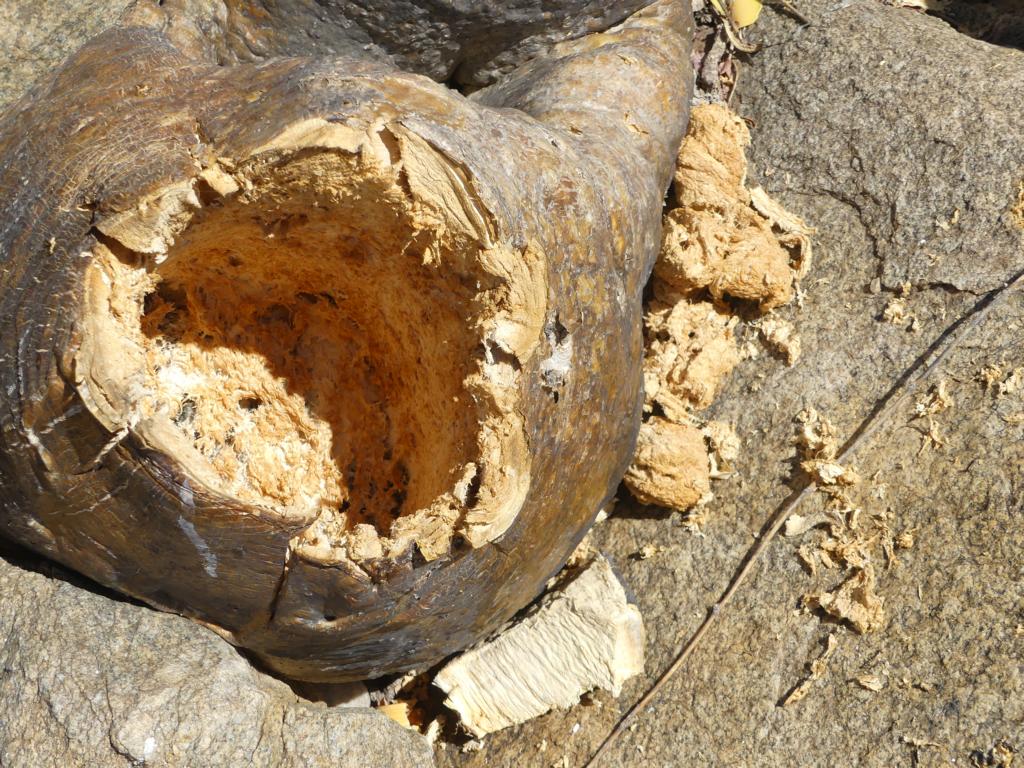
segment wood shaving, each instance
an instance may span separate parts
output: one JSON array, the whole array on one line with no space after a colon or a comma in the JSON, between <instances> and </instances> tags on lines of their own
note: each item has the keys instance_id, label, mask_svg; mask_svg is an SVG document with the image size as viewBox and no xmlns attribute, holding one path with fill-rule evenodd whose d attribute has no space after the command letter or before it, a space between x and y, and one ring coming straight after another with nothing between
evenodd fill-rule
<instances>
[{"instance_id":1,"label":"wood shaving","mask_svg":"<svg viewBox=\"0 0 1024 768\"><path fill-rule=\"evenodd\" d=\"M936 450L946 446L946 441L942 434L938 424L933 417L929 416L927 419L927 429L922 431L923 439L918 455L929 449Z\"/></svg>"},{"instance_id":2,"label":"wood shaving","mask_svg":"<svg viewBox=\"0 0 1024 768\"><path fill-rule=\"evenodd\" d=\"M801 459L800 466L806 472L821 486L850 486L860 482L860 477L856 471L837 462L835 458L840 447L836 431L832 424L811 407L800 412L796 418L799 424L796 440Z\"/></svg>"},{"instance_id":3,"label":"wood shaving","mask_svg":"<svg viewBox=\"0 0 1024 768\"><path fill-rule=\"evenodd\" d=\"M860 482L860 477L857 472L834 461L814 459L802 462L801 467L818 483L824 485L853 485Z\"/></svg>"},{"instance_id":4,"label":"wood shaving","mask_svg":"<svg viewBox=\"0 0 1024 768\"><path fill-rule=\"evenodd\" d=\"M459 715L462 726L476 738L539 716L554 708L566 708L576 704L585 692L602 687L617 696L625 680L643 671L644 628L638 608L628 602L623 587L604 558L600 557L555 593L549 594L539 607L494 637L450 660L434 678L434 685L446 694L445 704Z\"/></svg>"},{"instance_id":5,"label":"wood shaving","mask_svg":"<svg viewBox=\"0 0 1024 768\"><path fill-rule=\"evenodd\" d=\"M855 679L858 685L867 690L874 692L878 692L884 689L886 683L884 679L878 675L870 674L866 674Z\"/></svg>"},{"instance_id":6,"label":"wood shaving","mask_svg":"<svg viewBox=\"0 0 1024 768\"><path fill-rule=\"evenodd\" d=\"M907 311L906 300L901 297L892 297L884 309L882 316L885 321L894 325L901 325L907 321L910 316Z\"/></svg>"},{"instance_id":7,"label":"wood shaving","mask_svg":"<svg viewBox=\"0 0 1024 768\"><path fill-rule=\"evenodd\" d=\"M1019 228L1024 229L1024 179L1020 183L1017 201L1011 209L1010 213L1011 217Z\"/></svg>"},{"instance_id":8,"label":"wood shaving","mask_svg":"<svg viewBox=\"0 0 1024 768\"><path fill-rule=\"evenodd\" d=\"M703 528L708 521L709 517L709 513L707 507L708 502L712 500L713 496L709 493L704 497L693 507L685 512L677 521L678 525L693 534L698 536L703 537Z\"/></svg>"},{"instance_id":9,"label":"wood shaving","mask_svg":"<svg viewBox=\"0 0 1024 768\"><path fill-rule=\"evenodd\" d=\"M820 544L819 557L828 568L838 568L841 564L855 569L865 567L870 560L868 549L875 540L874 538L868 539L854 535L850 535L850 532L833 527L832 535Z\"/></svg>"},{"instance_id":10,"label":"wood shaving","mask_svg":"<svg viewBox=\"0 0 1024 768\"><path fill-rule=\"evenodd\" d=\"M997 390L999 383L1002 381L1004 373L1003 362L998 363L988 363L981 369L977 375L977 379L981 381L986 391L990 391Z\"/></svg>"},{"instance_id":11,"label":"wood shaving","mask_svg":"<svg viewBox=\"0 0 1024 768\"><path fill-rule=\"evenodd\" d=\"M918 398L915 404L915 415L919 418L936 415L952 408L955 404L954 398L949 394L945 380L940 380L938 384L934 385L923 395Z\"/></svg>"},{"instance_id":12,"label":"wood shaving","mask_svg":"<svg viewBox=\"0 0 1024 768\"><path fill-rule=\"evenodd\" d=\"M936 227L944 231L949 231L960 222L961 211L958 206L947 219L936 219Z\"/></svg>"},{"instance_id":13,"label":"wood shaving","mask_svg":"<svg viewBox=\"0 0 1024 768\"><path fill-rule=\"evenodd\" d=\"M651 544L645 544L636 553L637 558L643 560L649 559L653 557L661 551L659 546Z\"/></svg>"},{"instance_id":14,"label":"wood shaving","mask_svg":"<svg viewBox=\"0 0 1024 768\"><path fill-rule=\"evenodd\" d=\"M798 550L798 558L807 571L809 575L814 576L817 574L818 559L818 552L807 545L802 545Z\"/></svg>"},{"instance_id":15,"label":"wood shaving","mask_svg":"<svg viewBox=\"0 0 1024 768\"><path fill-rule=\"evenodd\" d=\"M749 341L744 342L740 349L740 360L753 360L759 358L761 354L761 349L753 341Z\"/></svg>"},{"instance_id":16,"label":"wood shaving","mask_svg":"<svg viewBox=\"0 0 1024 768\"><path fill-rule=\"evenodd\" d=\"M840 445L837 432L829 420L821 415L813 408L809 408L802 411L797 415L796 420L800 425L796 439L797 444L803 459L807 460L816 459L830 460L836 458Z\"/></svg>"},{"instance_id":17,"label":"wood shaving","mask_svg":"<svg viewBox=\"0 0 1024 768\"><path fill-rule=\"evenodd\" d=\"M789 692L782 702L782 707L787 707L804 699L810 691L814 683L822 677L827 670L828 662L838 646L838 640L835 634L830 634L827 639L825 648L818 658L812 661L809 666L809 671L804 680Z\"/></svg>"},{"instance_id":18,"label":"wood shaving","mask_svg":"<svg viewBox=\"0 0 1024 768\"><path fill-rule=\"evenodd\" d=\"M897 288L897 295L891 298L883 310L882 319L890 324L901 325L909 322L912 331L919 331L921 325L919 319L908 310L907 299L912 291L912 285L908 282L904 282Z\"/></svg>"},{"instance_id":19,"label":"wood shaving","mask_svg":"<svg viewBox=\"0 0 1024 768\"><path fill-rule=\"evenodd\" d=\"M855 568L853 574L844 581L838 588L831 592L808 594L804 599L804 605L813 608L819 608L835 618L845 621L858 633L864 634L876 631L884 626L885 614L883 606L884 600L875 593L875 575L871 565L867 563L861 567Z\"/></svg>"},{"instance_id":20,"label":"wood shaving","mask_svg":"<svg viewBox=\"0 0 1024 768\"><path fill-rule=\"evenodd\" d=\"M894 540L895 546L900 549L910 549L914 546L915 542L914 532L910 530L900 533Z\"/></svg>"},{"instance_id":21,"label":"wood shaving","mask_svg":"<svg viewBox=\"0 0 1024 768\"><path fill-rule=\"evenodd\" d=\"M1004 362L990 362L978 372L977 378L982 384L987 392L994 392L997 398L1005 397L1016 394L1024 389L1024 368L1016 368L1008 374Z\"/></svg>"},{"instance_id":22,"label":"wood shaving","mask_svg":"<svg viewBox=\"0 0 1024 768\"><path fill-rule=\"evenodd\" d=\"M1016 394L1020 391L1024 385L1024 368L1019 367L1014 369L1008 376L997 385L997 397L1004 397Z\"/></svg>"},{"instance_id":23,"label":"wood shaving","mask_svg":"<svg viewBox=\"0 0 1024 768\"><path fill-rule=\"evenodd\" d=\"M717 421L710 421L701 428L709 448L708 454L710 462L710 478L715 479L730 476L733 471L733 463L739 456L742 443L733 426L725 422Z\"/></svg>"},{"instance_id":24,"label":"wood shaving","mask_svg":"<svg viewBox=\"0 0 1024 768\"><path fill-rule=\"evenodd\" d=\"M804 516L794 513L786 521L783 531L784 537L791 537L800 536L816 526L821 525L827 522L829 518L823 513L819 513L814 515Z\"/></svg>"},{"instance_id":25,"label":"wood shaving","mask_svg":"<svg viewBox=\"0 0 1024 768\"><path fill-rule=\"evenodd\" d=\"M801 353L801 340L792 323L780 318L770 316L758 321L757 326L769 347L783 356L788 366L793 366L799 358Z\"/></svg>"},{"instance_id":26,"label":"wood shaving","mask_svg":"<svg viewBox=\"0 0 1024 768\"><path fill-rule=\"evenodd\" d=\"M918 398L915 404L915 418L921 418L926 419L927 429L922 432L924 439L919 454L928 448L935 449L941 448L946 444L935 416L955 406L955 401L946 389L946 382L943 380L931 387L928 392Z\"/></svg>"}]
</instances>

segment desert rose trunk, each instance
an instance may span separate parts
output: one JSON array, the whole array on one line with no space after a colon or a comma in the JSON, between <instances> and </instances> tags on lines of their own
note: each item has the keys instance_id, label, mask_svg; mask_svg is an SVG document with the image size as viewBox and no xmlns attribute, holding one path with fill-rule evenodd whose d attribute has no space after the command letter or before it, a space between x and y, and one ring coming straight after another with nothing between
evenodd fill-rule
<instances>
[{"instance_id":1,"label":"desert rose trunk","mask_svg":"<svg viewBox=\"0 0 1024 768\"><path fill-rule=\"evenodd\" d=\"M94 39L0 118L0 520L5 535L123 593L203 622L283 674L309 680L361 679L429 664L483 637L534 598L566 559L618 485L633 450L641 408L641 293L659 246L662 203L686 121L691 83L689 3L660 0L604 32L577 36L640 5L567 2L561 42L536 19L528 30L482 33L484 17L451 22L442 43L387 35L364 46L300 42L311 4L300 3L277 19L203 17L203 5L139 4L120 26ZM473 85L498 80L468 97L395 64ZM325 10L318 21L328 31L338 22Z\"/></svg>"}]
</instances>

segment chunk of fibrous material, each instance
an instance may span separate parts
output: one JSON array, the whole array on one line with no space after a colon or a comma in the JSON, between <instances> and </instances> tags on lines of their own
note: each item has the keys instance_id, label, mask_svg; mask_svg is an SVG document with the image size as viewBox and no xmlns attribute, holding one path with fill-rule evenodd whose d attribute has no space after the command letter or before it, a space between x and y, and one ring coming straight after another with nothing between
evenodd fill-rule
<instances>
[{"instance_id":1,"label":"chunk of fibrous material","mask_svg":"<svg viewBox=\"0 0 1024 768\"><path fill-rule=\"evenodd\" d=\"M645 309L645 421L640 433L635 457L625 476L625 485L639 501L681 511L711 499L709 477L724 477L717 448L706 450L695 413L709 408L741 357L733 331L739 322L734 300L753 302L764 313L792 300L811 263L811 229L798 217L785 210L759 187L748 188L746 151L751 139L745 123L724 104L703 104L695 108L676 162L674 204L665 215L661 252L656 263ZM792 365L800 356L800 340L792 323L768 315L757 321L767 343Z\"/></svg>"},{"instance_id":2,"label":"chunk of fibrous material","mask_svg":"<svg viewBox=\"0 0 1024 768\"><path fill-rule=\"evenodd\" d=\"M710 492L710 473L709 458L704 433L696 427L685 423L676 423L660 417L654 417L642 424L634 458L624 478L625 485L641 503L653 504L672 509L685 510L695 505Z\"/></svg>"},{"instance_id":3,"label":"chunk of fibrous material","mask_svg":"<svg viewBox=\"0 0 1024 768\"><path fill-rule=\"evenodd\" d=\"M809 255L806 225L772 202L759 187L752 191L746 188L747 163L744 150L750 145L750 133L742 119L723 104L707 104L695 109L689 132L680 152L675 177L677 206L667 214L663 249L655 270L657 278L682 291L706 290L716 299L727 297L755 302L765 311L784 304L792 298L795 281L807 270Z\"/></svg>"},{"instance_id":4,"label":"chunk of fibrous material","mask_svg":"<svg viewBox=\"0 0 1024 768\"><path fill-rule=\"evenodd\" d=\"M565 586L556 589L531 613L485 643L462 654L442 668L433 681L446 695L446 705L459 714L462 726L477 737L526 721L556 708L567 708L577 703L583 694L599 687L617 696L625 680L643 671L643 624L638 608L627 601L625 591L605 558L598 556Z\"/></svg>"},{"instance_id":5,"label":"chunk of fibrous material","mask_svg":"<svg viewBox=\"0 0 1024 768\"><path fill-rule=\"evenodd\" d=\"M345 7L297 0L268 4L139 0L119 24L90 41L0 118L0 532L126 595L199 620L285 676L335 683L422 668L487 636L537 596L611 498L631 457L642 411L642 292L660 245L662 204L689 112L692 18L687 0L495 4L381 3L348 19ZM429 78L470 85L469 97Z\"/></svg>"}]
</instances>

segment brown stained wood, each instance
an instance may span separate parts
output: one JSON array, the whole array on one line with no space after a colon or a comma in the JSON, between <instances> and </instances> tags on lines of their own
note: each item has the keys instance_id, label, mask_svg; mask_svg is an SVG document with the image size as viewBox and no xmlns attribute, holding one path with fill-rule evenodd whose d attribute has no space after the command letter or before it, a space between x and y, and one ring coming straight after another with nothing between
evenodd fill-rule
<instances>
[{"instance_id":1,"label":"brown stained wood","mask_svg":"<svg viewBox=\"0 0 1024 768\"><path fill-rule=\"evenodd\" d=\"M322 55L214 65L154 27L124 25L98 36L0 118L0 527L7 536L126 594L205 623L285 675L312 680L360 679L429 664L485 636L534 598L563 563L616 488L633 450L641 404L641 292L659 245L661 205L689 108L691 19L686 1L660 0L609 31L561 43L470 98L382 61ZM297 328L311 329L306 352L287 339ZM383 447L371 468L363 434L354 424ZM374 408L338 406L333 397L357 397ZM323 389L323 379L355 368L367 366ZM347 455L340 445L354 433L361 438ZM188 404L199 379L212 383ZM387 489L389 504L365 503Z\"/></svg>"}]
</instances>

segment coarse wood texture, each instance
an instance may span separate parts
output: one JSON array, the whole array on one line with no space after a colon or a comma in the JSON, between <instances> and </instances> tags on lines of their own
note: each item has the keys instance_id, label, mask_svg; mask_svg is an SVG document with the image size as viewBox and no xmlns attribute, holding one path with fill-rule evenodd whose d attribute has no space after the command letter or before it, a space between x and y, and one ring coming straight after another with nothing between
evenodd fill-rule
<instances>
[{"instance_id":1,"label":"coarse wood texture","mask_svg":"<svg viewBox=\"0 0 1024 768\"><path fill-rule=\"evenodd\" d=\"M570 708L587 692L600 687L617 697L625 680L644 671L644 629L639 609L629 602L622 584L604 557L599 555L531 612L490 640L459 655L440 670L433 681L446 695L445 704L459 714L461 726L478 738L542 715L554 708Z\"/></svg>"},{"instance_id":2,"label":"coarse wood texture","mask_svg":"<svg viewBox=\"0 0 1024 768\"><path fill-rule=\"evenodd\" d=\"M218 27L199 26L184 40L168 34L171 9L141 2L124 23L91 41L0 117L0 528L6 536L146 603L195 618L292 678L327 681L373 677L441 660L499 627L541 591L612 496L631 457L641 412L641 293L659 246L662 202L689 110L691 17L685 0L659 0L615 28L553 45L469 99L389 61L332 54L314 47L302 58L294 48L214 63L200 53L226 34ZM273 457L258 462L259 447L238 454L255 469L218 463L229 412L209 401L188 404L172 363L191 376L229 372L264 390L240 394L237 423L272 432L290 469L289 428L307 442L294 450L336 461L322 493L306 480L274 476ZM296 328L331 328L333 294L354 294L338 318L352 326L323 343L328 356L333 345L380 347L352 357L384 362L385 374L349 372L330 388L303 355ZM386 418L408 425L393 444L411 447L408 479L383 450L376 465L350 481L341 457L345 423L354 422L374 441L373 420L384 417L363 405L384 400ZM361 503L383 475L398 479L393 506L368 505L358 518L341 509ZM458 396L475 409L450 435L442 416ZM433 330L386 339L418 307ZM466 367L436 346L447 335L473 351ZM374 290L394 308L381 310L382 326L367 334ZM406 281L386 276L387 259L408 256ZM341 406L331 401L365 385L365 403ZM259 307L254 283L288 298Z\"/></svg>"}]
</instances>

